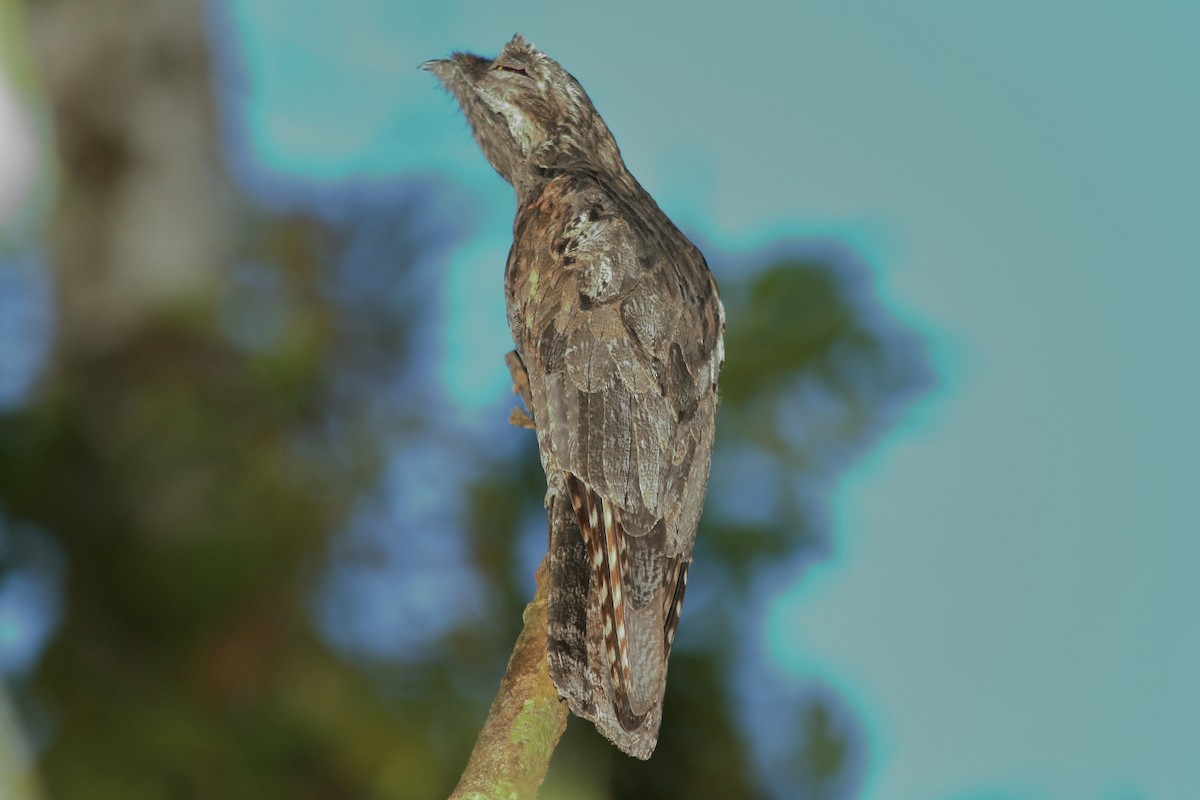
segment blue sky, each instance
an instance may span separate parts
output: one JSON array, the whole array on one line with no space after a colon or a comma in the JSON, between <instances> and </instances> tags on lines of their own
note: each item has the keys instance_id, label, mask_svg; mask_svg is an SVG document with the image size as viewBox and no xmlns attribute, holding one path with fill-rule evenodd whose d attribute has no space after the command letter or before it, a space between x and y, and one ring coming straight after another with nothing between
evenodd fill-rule
<instances>
[{"instance_id":1,"label":"blue sky","mask_svg":"<svg viewBox=\"0 0 1200 800\"><path fill-rule=\"evenodd\" d=\"M1200 741L1200 584L1190 572L1200 559L1195 490L1200 471L1200 263L1200 12L1185 3L796 3L707 3L501 4L235 0L228 5L247 74L226 117L249 146L237 155L263 197L279 199L296 182L441 173L470 188L482 220L472 238L451 256L445 290L444 381L466 410L485 407L507 388L503 366L472 342L508 339L497 285L511 231L512 191L485 165L450 99L415 65L458 48L491 54L519 30L579 77L614 131L632 170L677 222L729 252L796 235L832 233L853 243L876 269L876 292L931 341L941 385L836 489L834 554L772 600L762 622L761 647L781 677L830 681L869 719L867 790L877 798L1183 798L1193 796Z\"/></svg>"}]
</instances>

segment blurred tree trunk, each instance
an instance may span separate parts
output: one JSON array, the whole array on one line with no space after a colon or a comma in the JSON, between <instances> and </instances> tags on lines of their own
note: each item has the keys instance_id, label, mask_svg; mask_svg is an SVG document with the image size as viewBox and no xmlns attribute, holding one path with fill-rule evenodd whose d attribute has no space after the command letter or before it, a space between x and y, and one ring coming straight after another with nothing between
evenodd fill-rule
<instances>
[{"instance_id":1,"label":"blurred tree trunk","mask_svg":"<svg viewBox=\"0 0 1200 800\"><path fill-rule=\"evenodd\" d=\"M226 250L219 211L228 194L217 156L216 130L200 1L196 0L48 0L35 6L35 42L51 103L61 175L52 253L59 301L58 358L65 362L117 352L163 315L207 301L218 284Z\"/></svg>"}]
</instances>

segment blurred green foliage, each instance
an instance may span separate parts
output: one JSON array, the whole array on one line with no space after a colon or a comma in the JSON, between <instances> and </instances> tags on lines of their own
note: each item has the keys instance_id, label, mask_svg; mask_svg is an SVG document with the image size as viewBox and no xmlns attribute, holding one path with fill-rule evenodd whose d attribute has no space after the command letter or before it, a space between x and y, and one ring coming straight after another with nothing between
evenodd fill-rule
<instances>
[{"instance_id":1,"label":"blurred green foliage","mask_svg":"<svg viewBox=\"0 0 1200 800\"><path fill-rule=\"evenodd\" d=\"M493 424L484 432L461 427L437 387L430 342L440 318L431 299L440 289L437 267L462 223L429 217L442 185L413 183L390 190L330 186L331 213L280 217L233 203L238 224L221 247L215 288L161 311L100 352L62 342L40 389L25 407L0 419L0 515L39 526L59 544L67 564L62 622L34 675L17 678L16 689L34 738L45 743L40 767L49 796L67 798L426 798L446 795L464 764L519 627L544 526L539 520L544 483L532 435L507 428L507 398L497 400ZM783 791L822 797L850 793L864 755L852 716L822 687L777 709L788 722L748 718L735 673L748 659L762 658L753 613L762 609L755 585L768 565L793 564L829 545L825 492L854 456L872 444L929 378L919 342L870 300L868 273L851 252L829 243L783 242L771 253L725 254L705 247L720 281L729 323L713 481L671 676L658 752L648 764L624 758L583 723L571 721L542 794L548 798L750 797ZM387 495L387 463L397 459L433 470L442 523L462 537L470 584L443 580L420 537L439 535L408 508L381 515L374 522L439 593L425 602L450 606L469 594L481 598L409 649L380 643L361 648L319 609L340 599L327 577L340 563L386 571L385 554L347 545L344 532L375 496ZM65 178L64 196L76 197L71 181L121 180L115 169ZM784 736L783 756L757 756L754 744ZM219 191L200 201L229 207L229 195ZM59 264L56 281L76 281L78 273ZM51 242L51 252L78 252L77 243ZM85 235L59 224L54 238Z\"/></svg>"}]
</instances>

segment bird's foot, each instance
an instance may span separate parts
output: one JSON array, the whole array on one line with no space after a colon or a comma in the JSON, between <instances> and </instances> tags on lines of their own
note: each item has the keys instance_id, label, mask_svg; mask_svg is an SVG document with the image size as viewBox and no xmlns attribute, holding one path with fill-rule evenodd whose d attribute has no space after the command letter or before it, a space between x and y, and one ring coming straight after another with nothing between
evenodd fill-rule
<instances>
[{"instance_id":1,"label":"bird's foot","mask_svg":"<svg viewBox=\"0 0 1200 800\"><path fill-rule=\"evenodd\" d=\"M505 355L505 362L509 370L513 383L512 392L520 396L525 408L532 412L532 403L528 373L519 354L514 350ZM529 429L535 429L535 423L531 413L527 413L519 408L514 408L510 414L509 421L513 426Z\"/></svg>"},{"instance_id":2,"label":"bird's foot","mask_svg":"<svg viewBox=\"0 0 1200 800\"><path fill-rule=\"evenodd\" d=\"M510 424L516 427L532 430L536 429L534 421L529 415L519 408L514 407L511 411L508 420Z\"/></svg>"}]
</instances>

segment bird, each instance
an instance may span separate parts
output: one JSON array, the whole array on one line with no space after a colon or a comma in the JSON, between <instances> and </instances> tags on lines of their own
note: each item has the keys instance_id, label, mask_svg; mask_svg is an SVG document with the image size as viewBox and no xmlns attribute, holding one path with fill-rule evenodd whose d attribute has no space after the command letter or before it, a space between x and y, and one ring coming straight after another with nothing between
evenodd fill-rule
<instances>
[{"instance_id":1,"label":"bird","mask_svg":"<svg viewBox=\"0 0 1200 800\"><path fill-rule=\"evenodd\" d=\"M627 169L614 137L577 79L518 33L492 58L461 52L422 63L456 99L486 160L516 191L517 209L504 278L507 317L515 348L505 358L528 413L513 409L512 423L534 429L547 482L545 501L549 521L547 658L551 679L574 715L587 719L625 754L648 760L657 746L669 656L677 630L709 475L724 349L725 314L714 279L700 250L678 229Z\"/></svg>"}]
</instances>

